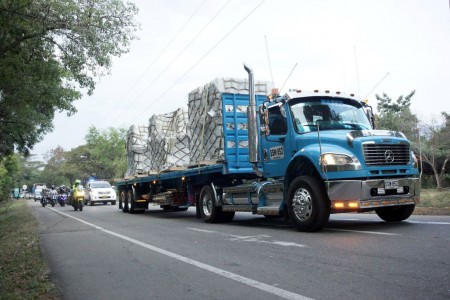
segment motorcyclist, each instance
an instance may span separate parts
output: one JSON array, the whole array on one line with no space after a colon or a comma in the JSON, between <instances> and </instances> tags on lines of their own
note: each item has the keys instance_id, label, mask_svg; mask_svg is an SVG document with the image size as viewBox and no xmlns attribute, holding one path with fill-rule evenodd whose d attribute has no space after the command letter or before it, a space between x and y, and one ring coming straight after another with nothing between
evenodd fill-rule
<instances>
[{"instance_id":1,"label":"motorcyclist","mask_svg":"<svg viewBox=\"0 0 450 300\"><path fill-rule=\"evenodd\" d=\"M75 180L74 185L73 183L71 194L70 192L70 197L68 197L69 201L68 205L69 204L70 205L72 204L73 196L74 198L74 193L78 187L81 183L81 180L77 180L79 179Z\"/></svg>"},{"instance_id":2,"label":"motorcyclist","mask_svg":"<svg viewBox=\"0 0 450 300\"><path fill-rule=\"evenodd\" d=\"M48 200L48 190L46 187L42 189L42 196L40 200L40 201L43 207L44 206L47 204Z\"/></svg>"},{"instance_id":3,"label":"motorcyclist","mask_svg":"<svg viewBox=\"0 0 450 300\"><path fill-rule=\"evenodd\" d=\"M57 192L55 188L55 185L51 185L51 187L50 192L49 190L50 195L57 194Z\"/></svg>"},{"instance_id":4,"label":"motorcyclist","mask_svg":"<svg viewBox=\"0 0 450 300\"><path fill-rule=\"evenodd\" d=\"M48 197L51 204L52 202L52 207L55 203L56 205L57 194L58 194L55 188L55 185L51 185L51 187L49 191L48 192Z\"/></svg>"},{"instance_id":5,"label":"motorcyclist","mask_svg":"<svg viewBox=\"0 0 450 300\"><path fill-rule=\"evenodd\" d=\"M81 183L81 181L77 179L78 180L75 180L72 190L75 190Z\"/></svg>"}]
</instances>

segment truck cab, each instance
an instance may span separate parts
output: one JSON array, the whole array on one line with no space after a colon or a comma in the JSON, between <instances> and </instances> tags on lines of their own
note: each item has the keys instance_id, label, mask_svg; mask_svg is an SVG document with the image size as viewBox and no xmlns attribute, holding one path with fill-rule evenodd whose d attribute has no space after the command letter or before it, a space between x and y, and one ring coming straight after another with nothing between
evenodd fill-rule
<instances>
[{"instance_id":1,"label":"truck cab","mask_svg":"<svg viewBox=\"0 0 450 300\"><path fill-rule=\"evenodd\" d=\"M417 162L406 137L400 132L373 129L373 117L370 107L353 95L317 91L307 92L297 90L289 92L282 96L271 97L259 107L259 154L263 177L283 180L283 197L285 201L280 206L280 210L285 209L298 229L304 231L313 231L321 229L328 219L330 213L375 211L382 219L393 222L402 221L410 216L419 200L420 190Z\"/></svg>"}]
</instances>

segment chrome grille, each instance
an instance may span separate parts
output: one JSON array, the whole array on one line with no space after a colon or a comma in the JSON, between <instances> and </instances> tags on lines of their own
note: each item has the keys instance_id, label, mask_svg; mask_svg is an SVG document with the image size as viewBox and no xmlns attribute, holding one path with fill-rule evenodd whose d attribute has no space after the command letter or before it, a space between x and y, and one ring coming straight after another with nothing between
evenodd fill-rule
<instances>
[{"instance_id":1,"label":"chrome grille","mask_svg":"<svg viewBox=\"0 0 450 300\"><path fill-rule=\"evenodd\" d=\"M410 160L410 149L408 144L363 144L364 157L366 165L371 166L378 166L401 165L405 165L409 164Z\"/></svg>"}]
</instances>

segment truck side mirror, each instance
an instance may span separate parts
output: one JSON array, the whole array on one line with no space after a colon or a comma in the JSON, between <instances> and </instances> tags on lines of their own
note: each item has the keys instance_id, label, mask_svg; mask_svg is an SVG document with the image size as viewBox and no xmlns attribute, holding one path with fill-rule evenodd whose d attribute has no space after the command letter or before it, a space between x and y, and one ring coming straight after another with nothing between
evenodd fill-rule
<instances>
[{"instance_id":1,"label":"truck side mirror","mask_svg":"<svg viewBox=\"0 0 450 300\"><path fill-rule=\"evenodd\" d=\"M269 133L269 129L268 114L268 110L264 105L260 105L259 107L258 114L259 112L260 125L261 135L268 135Z\"/></svg>"}]
</instances>

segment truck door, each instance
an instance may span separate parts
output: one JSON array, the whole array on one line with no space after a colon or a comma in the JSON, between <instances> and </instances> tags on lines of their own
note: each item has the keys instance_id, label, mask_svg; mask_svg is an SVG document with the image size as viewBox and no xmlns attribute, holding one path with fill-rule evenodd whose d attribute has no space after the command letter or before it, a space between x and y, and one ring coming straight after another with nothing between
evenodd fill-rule
<instances>
[{"instance_id":1,"label":"truck door","mask_svg":"<svg viewBox=\"0 0 450 300\"><path fill-rule=\"evenodd\" d=\"M268 110L267 121L268 129L265 134L262 134L261 139L262 158L264 174L265 177L280 177L284 176L285 171L290 160L291 154L291 146L288 129L288 125L284 108L281 103L270 107Z\"/></svg>"}]
</instances>

